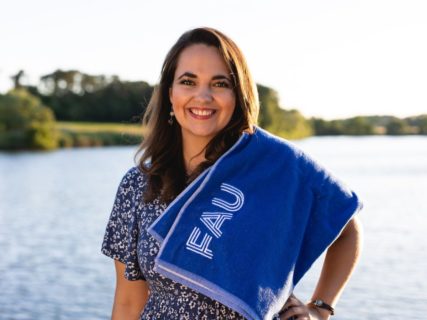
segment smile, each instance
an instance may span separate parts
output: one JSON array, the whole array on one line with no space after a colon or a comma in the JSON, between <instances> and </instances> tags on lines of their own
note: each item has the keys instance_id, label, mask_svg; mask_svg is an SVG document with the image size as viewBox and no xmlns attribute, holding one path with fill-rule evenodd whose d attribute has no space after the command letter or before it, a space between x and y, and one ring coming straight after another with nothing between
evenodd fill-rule
<instances>
[{"instance_id":1,"label":"smile","mask_svg":"<svg viewBox=\"0 0 427 320\"><path fill-rule=\"evenodd\" d=\"M207 109L202 109L192 108L190 109L189 109L191 114L195 116L203 118L207 118L214 114L216 111L217 110Z\"/></svg>"}]
</instances>

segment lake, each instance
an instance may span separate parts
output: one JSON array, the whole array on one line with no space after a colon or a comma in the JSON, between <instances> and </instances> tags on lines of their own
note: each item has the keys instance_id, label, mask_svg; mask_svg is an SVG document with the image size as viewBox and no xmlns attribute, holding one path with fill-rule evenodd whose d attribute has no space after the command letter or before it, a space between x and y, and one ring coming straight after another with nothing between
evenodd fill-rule
<instances>
[{"instance_id":1,"label":"lake","mask_svg":"<svg viewBox=\"0 0 427 320\"><path fill-rule=\"evenodd\" d=\"M115 280L113 261L100 253L101 242L117 188L123 174L132 166L135 147L108 147L102 148L69 149L47 152L0 153L0 319L110 319ZM364 208L359 214L364 226L365 240L362 258L336 308L335 320L366 319L427 319L427 137L411 136L407 137L314 137L294 142L318 160L355 190L364 201ZM296 295L304 301L309 299L318 275L321 258L296 288Z\"/></svg>"}]
</instances>

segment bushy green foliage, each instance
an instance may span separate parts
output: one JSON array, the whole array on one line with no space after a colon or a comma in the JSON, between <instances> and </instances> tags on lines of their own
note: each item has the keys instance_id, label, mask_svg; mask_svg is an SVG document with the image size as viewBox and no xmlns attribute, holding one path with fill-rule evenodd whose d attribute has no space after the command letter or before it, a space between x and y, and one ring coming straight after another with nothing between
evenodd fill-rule
<instances>
[{"instance_id":1,"label":"bushy green foliage","mask_svg":"<svg viewBox=\"0 0 427 320\"><path fill-rule=\"evenodd\" d=\"M390 122L386 124L386 133L389 135L398 135L411 134L411 130L410 127L406 121L402 119L397 118L393 118Z\"/></svg>"},{"instance_id":2,"label":"bushy green foliage","mask_svg":"<svg viewBox=\"0 0 427 320\"><path fill-rule=\"evenodd\" d=\"M306 137L312 135L312 128L310 122L305 119L297 110L286 110L279 107L278 95L276 91L270 88L258 84L258 88L260 104L259 125L269 131L285 138L292 139L297 139Z\"/></svg>"},{"instance_id":3,"label":"bushy green foliage","mask_svg":"<svg viewBox=\"0 0 427 320\"><path fill-rule=\"evenodd\" d=\"M358 116L350 118L346 119L336 120L327 121L322 119L316 118L312 118L312 123L315 135L370 135L374 134L374 125L370 123L366 117Z\"/></svg>"},{"instance_id":4,"label":"bushy green foliage","mask_svg":"<svg viewBox=\"0 0 427 320\"><path fill-rule=\"evenodd\" d=\"M123 133L111 131L87 132L82 132L65 130L61 130L59 142L60 147L83 147L102 146L125 145L136 145L140 143L142 139L142 134Z\"/></svg>"},{"instance_id":5,"label":"bushy green foliage","mask_svg":"<svg viewBox=\"0 0 427 320\"><path fill-rule=\"evenodd\" d=\"M377 134L398 135L412 135L416 134L423 135L427 134L427 115L421 115L417 116L404 118L399 118L392 116L359 116L346 119L334 120L328 121L317 118L312 118L311 120L315 135L373 135Z\"/></svg>"},{"instance_id":6,"label":"bushy green foliage","mask_svg":"<svg viewBox=\"0 0 427 320\"><path fill-rule=\"evenodd\" d=\"M344 133L343 123L340 121L335 120L329 121L319 118L312 118L311 123L312 121L312 125L315 135L340 135Z\"/></svg>"},{"instance_id":7,"label":"bushy green foliage","mask_svg":"<svg viewBox=\"0 0 427 320\"><path fill-rule=\"evenodd\" d=\"M32 95L26 89L15 89L4 95L0 95L0 149L6 149L10 150L17 149L52 149L57 147L58 143L58 135L55 124L55 119L52 111L43 105L40 100Z\"/></svg>"},{"instance_id":8,"label":"bushy green foliage","mask_svg":"<svg viewBox=\"0 0 427 320\"><path fill-rule=\"evenodd\" d=\"M45 105L51 109L58 120L67 121L102 123L139 123L153 91L154 87L143 81L121 81L117 76L91 75L75 70L62 71L58 70L43 76L37 86L22 86L19 82L21 71L15 76L15 86L26 89L29 93L41 99L31 103ZM384 134L396 135L413 134L427 134L427 115L423 115L402 119L392 116L358 116L346 119L326 120L318 118L306 119L301 113L294 109L281 109L277 92L269 87L257 85L260 103L259 125L269 131L285 138L292 139L303 138L312 135L361 135ZM11 108L2 111L7 113L8 123L13 124L10 128L6 129L4 121L0 119L0 148L50 148L54 146L56 140L51 138L50 130L43 124L41 129L38 124L45 121L32 120L32 125L28 126L26 119L35 117L26 115L26 111ZM68 128L68 131L60 129L59 145L64 147L69 146L82 146L124 144L139 143L139 134L131 133L128 138L118 131L105 128L95 128L93 133ZM13 94L2 96L2 104L11 106L19 104ZM9 110L17 111L14 116ZM40 116L46 111L39 111ZM23 127L32 129L21 130ZM45 115L48 119L52 115ZM14 125L20 129L13 129Z\"/></svg>"},{"instance_id":9,"label":"bushy green foliage","mask_svg":"<svg viewBox=\"0 0 427 320\"><path fill-rule=\"evenodd\" d=\"M123 145L138 145L142 140L144 130L141 124L109 123L69 122L58 122L57 126L60 132L60 136L59 143L60 147L79 147L100 146Z\"/></svg>"},{"instance_id":10,"label":"bushy green foliage","mask_svg":"<svg viewBox=\"0 0 427 320\"><path fill-rule=\"evenodd\" d=\"M427 114L423 114L425 115L413 116L415 117L409 117L404 119L410 127L415 133L423 135L427 135Z\"/></svg>"},{"instance_id":11,"label":"bushy green foliage","mask_svg":"<svg viewBox=\"0 0 427 320\"><path fill-rule=\"evenodd\" d=\"M361 116L356 116L358 117L354 117L346 119L345 119L343 124L344 130L344 134L349 135L372 135L374 131L373 126L367 122L366 118L365 118Z\"/></svg>"},{"instance_id":12,"label":"bushy green foliage","mask_svg":"<svg viewBox=\"0 0 427 320\"><path fill-rule=\"evenodd\" d=\"M66 71L58 70L54 72L41 77L38 88L34 87L29 88L33 94L37 95L45 105L51 107L55 114L57 120L66 121L118 122L138 122L144 112L154 88L144 81L121 81L118 77L114 76L109 78L103 75L94 76L74 70Z\"/></svg>"},{"instance_id":13,"label":"bushy green foliage","mask_svg":"<svg viewBox=\"0 0 427 320\"><path fill-rule=\"evenodd\" d=\"M147 83L142 81L132 82L122 81L117 77L96 76L90 75L74 70L65 71L57 70L52 73L41 77L39 87L27 87L28 90L39 97L45 104L52 108L58 120L62 121L109 122L140 122L154 88ZM277 92L270 88L258 84L261 108L259 118L259 125L264 128L280 136L293 139L306 137L312 134L311 124L296 110L285 110L279 107ZM70 138L61 139L61 145L69 145ZM89 140L82 137L82 141Z\"/></svg>"}]
</instances>

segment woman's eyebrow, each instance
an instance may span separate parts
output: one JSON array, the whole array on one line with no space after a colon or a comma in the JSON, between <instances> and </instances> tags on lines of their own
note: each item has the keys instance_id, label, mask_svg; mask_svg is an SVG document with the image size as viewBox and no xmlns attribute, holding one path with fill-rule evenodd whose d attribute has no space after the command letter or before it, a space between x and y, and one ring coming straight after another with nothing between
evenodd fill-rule
<instances>
[{"instance_id":1,"label":"woman's eyebrow","mask_svg":"<svg viewBox=\"0 0 427 320\"><path fill-rule=\"evenodd\" d=\"M180 79L184 77L194 78L198 78L196 77L198 76L190 72L185 72L176 79ZM221 75L216 75L212 77L212 80L218 80L225 79L229 81L231 81L231 79L224 75L219 74Z\"/></svg>"},{"instance_id":2,"label":"woman's eyebrow","mask_svg":"<svg viewBox=\"0 0 427 320\"><path fill-rule=\"evenodd\" d=\"M190 72L184 72L180 77L179 75L178 79L182 79L180 78L187 76L185 77L196 78L198 77L194 74Z\"/></svg>"},{"instance_id":3,"label":"woman's eyebrow","mask_svg":"<svg viewBox=\"0 0 427 320\"><path fill-rule=\"evenodd\" d=\"M231 79L224 75L217 75L213 77L212 80L218 80L225 79L231 82Z\"/></svg>"}]
</instances>

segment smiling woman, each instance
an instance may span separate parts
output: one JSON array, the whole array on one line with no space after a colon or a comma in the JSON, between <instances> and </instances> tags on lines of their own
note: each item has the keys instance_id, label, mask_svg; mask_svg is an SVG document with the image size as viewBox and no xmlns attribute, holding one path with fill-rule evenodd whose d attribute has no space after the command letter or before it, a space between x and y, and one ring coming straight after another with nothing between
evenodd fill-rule
<instances>
[{"instance_id":1,"label":"smiling woman","mask_svg":"<svg viewBox=\"0 0 427 320\"><path fill-rule=\"evenodd\" d=\"M210 140L220 132L229 123L235 108L236 100L229 69L220 55L217 48L203 44L195 44L183 50L178 60L178 64L172 86L170 90L170 99L174 115L181 128L184 160L190 172L195 169L191 162L193 156L203 150Z\"/></svg>"},{"instance_id":2,"label":"smiling woman","mask_svg":"<svg viewBox=\"0 0 427 320\"><path fill-rule=\"evenodd\" d=\"M139 161L139 168L148 174L148 183L145 200L154 200L160 193L163 200L167 201L173 199L193 180L204 170L213 164L228 149L233 145L244 131L251 132L257 120L259 110L258 93L243 54L232 40L217 30L206 28L199 28L185 33L170 50L163 64L160 82L153 95L146 112L144 120L148 132L140 150L144 150ZM150 167L144 164L150 160Z\"/></svg>"},{"instance_id":3,"label":"smiling woman","mask_svg":"<svg viewBox=\"0 0 427 320\"><path fill-rule=\"evenodd\" d=\"M233 41L221 32L210 28L198 28L184 33L170 50L163 65L159 84L153 94L144 118L147 134L141 145L138 165L127 172L119 187L102 246L103 253L115 259L117 279L112 319L270 319L274 316L284 319L328 319L338 298L356 263L359 252L360 234L357 220L351 217L360 206L357 196L304 153L285 141L256 126L259 106L257 90L242 53ZM312 263L331 244L318 285L312 296L312 303L303 303L292 294L293 288Z\"/></svg>"}]
</instances>

